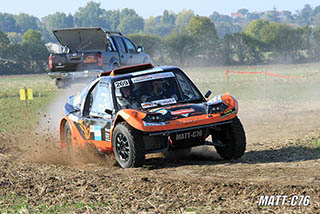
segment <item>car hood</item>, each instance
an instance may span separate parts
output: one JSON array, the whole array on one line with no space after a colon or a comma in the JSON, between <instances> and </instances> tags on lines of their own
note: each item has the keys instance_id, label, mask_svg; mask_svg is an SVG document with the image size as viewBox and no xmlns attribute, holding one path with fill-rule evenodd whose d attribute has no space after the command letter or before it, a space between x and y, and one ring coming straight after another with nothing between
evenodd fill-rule
<instances>
[{"instance_id":1,"label":"car hood","mask_svg":"<svg viewBox=\"0 0 320 214\"><path fill-rule=\"evenodd\" d=\"M59 42L62 46L67 46L72 52L77 51L101 50L106 50L106 42L107 40L105 32L100 28L71 28L69 29L63 29L53 30L53 33Z\"/></svg>"}]
</instances>

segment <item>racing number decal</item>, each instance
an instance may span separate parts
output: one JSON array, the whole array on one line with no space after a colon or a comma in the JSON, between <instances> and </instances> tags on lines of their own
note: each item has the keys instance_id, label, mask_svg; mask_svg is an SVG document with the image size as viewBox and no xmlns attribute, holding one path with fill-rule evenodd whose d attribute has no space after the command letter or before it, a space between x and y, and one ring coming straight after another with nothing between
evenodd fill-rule
<instances>
[{"instance_id":1,"label":"racing number decal","mask_svg":"<svg viewBox=\"0 0 320 214\"><path fill-rule=\"evenodd\" d=\"M183 140L193 138L202 137L203 135L203 134L202 130L197 130L192 132L178 133L176 135L176 140Z\"/></svg>"},{"instance_id":2,"label":"racing number decal","mask_svg":"<svg viewBox=\"0 0 320 214\"><path fill-rule=\"evenodd\" d=\"M114 84L116 88L120 88L129 86L130 84L128 80L126 79L127 80L116 81Z\"/></svg>"}]
</instances>

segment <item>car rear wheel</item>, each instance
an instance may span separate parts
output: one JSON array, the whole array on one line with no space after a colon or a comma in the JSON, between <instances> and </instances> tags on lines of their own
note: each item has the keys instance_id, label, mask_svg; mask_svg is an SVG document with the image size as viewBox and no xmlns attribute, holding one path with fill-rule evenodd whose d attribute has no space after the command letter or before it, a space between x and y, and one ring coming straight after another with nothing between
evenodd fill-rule
<instances>
[{"instance_id":1,"label":"car rear wheel","mask_svg":"<svg viewBox=\"0 0 320 214\"><path fill-rule=\"evenodd\" d=\"M113 132L112 143L114 154L117 161L122 168L129 168L138 167L142 166L145 159L145 154L144 145L142 139L134 129L129 125L125 122L120 122L122 123L117 124Z\"/></svg>"},{"instance_id":2,"label":"car rear wheel","mask_svg":"<svg viewBox=\"0 0 320 214\"><path fill-rule=\"evenodd\" d=\"M243 156L244 153L246 148L246 141L245 132L242 125L240 120L236 117L232 120L232 124L227 125L223 127L221 131L213 133L212 135L212 139L217 141L223 145L215 146L217 153L224 159L228 160L233 159L237 159Z\"/></svg>"},{"instance_id":3,"label":"car rear wheel","mask_svg":"<svg viewBox=\"0 0 320 214\"><path fill-rule=\"evenodd\" d=\"M72 148L72 139L71 128L69 122L66 122L65 127L64 125L63 136L63 142L65 145L65 147L69 152Z\"/></svg>"}]
</instances>

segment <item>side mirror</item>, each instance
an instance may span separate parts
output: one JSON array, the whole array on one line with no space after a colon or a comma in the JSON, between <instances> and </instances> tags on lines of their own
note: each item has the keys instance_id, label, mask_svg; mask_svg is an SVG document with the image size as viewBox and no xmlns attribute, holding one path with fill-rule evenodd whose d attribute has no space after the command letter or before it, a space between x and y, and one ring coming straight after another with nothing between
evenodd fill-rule
<instances>
[{"instance_id":1,"label":"side mirror","mask_svg":"<svg viewBox=\"0 0 320 214\"><path fill-rule=\"evenodd\" d=\"M106 108L105 113L112 115L113 111L108 109L107 110Z\"/></svg>"},{"instance_id":2,"label":"side mirror","mask_svg":"<svg viewBox=\"0 0 320 214\"><path fill-rule=\"evenodd\" d=\"M210 90L208 91L207 91L206 95L205 93L205 98L209 98L212 93Z\"/></svg>"},{"instance_id":3,"label":"side mirror","mask_svg":"<svg viewBox=\"0 0 320 214\"><path fill-rule=\"evenodd\" d=\"M142 46L138 46L137 49L137 53L140 53L144 51L144 48Z\"/></svg>"}]
</instances>

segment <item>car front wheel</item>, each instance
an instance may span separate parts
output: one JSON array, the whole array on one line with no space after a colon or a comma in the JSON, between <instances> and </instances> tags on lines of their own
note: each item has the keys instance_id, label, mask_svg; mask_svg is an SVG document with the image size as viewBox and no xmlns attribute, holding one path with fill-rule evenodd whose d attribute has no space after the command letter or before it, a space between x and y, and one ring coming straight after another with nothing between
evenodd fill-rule
<instances>
[{"instance_id":1,"label":"car front wheel","mask_svg":"<svg viewBox=\"0 0 320 214\"><path fill-rule=\"evenodd\" d=\"M232 124L227 125L223 127L221 131L212 133L212 139L217 141L222 144L218 146L215 146L217 153L224 159L228 160L233 159L237 159L243 156L244 153L246 148L246 139L245 132L242 125L240 120L236 117L232 120Z\"/></svg>"},{"instance_id":2,"label":"car front wheel","mask_svg":"<svg viewBox=\"0 0 320 214\"><path fill-rule=\"evenodd\" d=\"M120 122L122 123L117 124L113 132L112 140L112 144L115 157L117 161L122 168L129 168L138 167L142 166L145 159L145 155L144 146L142 139L134 129L130 125L125 122Z\"/></svg>"}]
</instances>

